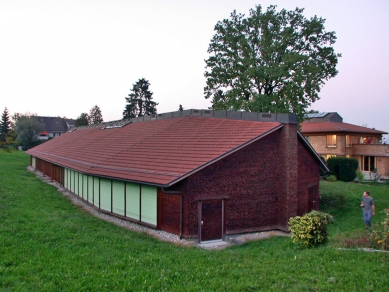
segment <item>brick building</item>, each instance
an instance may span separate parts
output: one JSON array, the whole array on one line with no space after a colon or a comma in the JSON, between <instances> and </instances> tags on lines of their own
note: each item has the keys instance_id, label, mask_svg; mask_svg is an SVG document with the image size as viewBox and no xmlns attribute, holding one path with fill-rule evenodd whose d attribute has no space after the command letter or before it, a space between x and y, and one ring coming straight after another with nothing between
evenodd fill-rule
<instances>
[{"instance_id":1,"label":"brick building","mask_svg":"<svg viewBox=\"0 0 389 292\"><path fill-rule=\"evenodd\" d=\"M334 112L329 113L325 112L321 113L309 114L306 119L301 125L301 132L320 156L327 160L331 157L348 157L357 159L359 163L359 169L365 174L365 178L375 178L380 177L388 180L389 168L389 147L383 138L383 134L388 134L387 132L365 127L344 123L342 118L338 113Z\"/></svg>"},{"instance_id":2,"label":"brick building","mask_svg":"<svg viewBox=\"0 0 389 292\"><path fill-rule=\"evenodd\" d=\"M280 114L195 110L186 110L108 123L95 127L88 126L76 129L27 151L31 158L31 165L101 211L132 221L179 235L185 238L192 238L200 242L211 240L223 240L236 234L269 230L288 230L288 219L293 216L300 215L318 208L320 169L327 170L318 155L297 130L296 116L288 114Z\"/></svg>"}]
</instances>

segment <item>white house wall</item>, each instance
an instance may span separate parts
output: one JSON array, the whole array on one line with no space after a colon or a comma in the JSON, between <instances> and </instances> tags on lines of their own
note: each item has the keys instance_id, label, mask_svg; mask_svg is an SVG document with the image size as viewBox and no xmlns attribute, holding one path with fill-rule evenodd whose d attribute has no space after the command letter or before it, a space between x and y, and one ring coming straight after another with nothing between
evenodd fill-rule
<instances>
[{"instance_id":1,"label":"white house wall","mask_svg":"<svg viewBox=\"0 0 389 292\"><path fill-rule=\"evenodd\" d=\"M139 184L104 178L86 175L70 169L65 169L64 176L64 187L68 189L75 194L84 200L92 204L99 209L150 225L157 226L157 188L153 186Z\"/></svg>"}]
</instances>

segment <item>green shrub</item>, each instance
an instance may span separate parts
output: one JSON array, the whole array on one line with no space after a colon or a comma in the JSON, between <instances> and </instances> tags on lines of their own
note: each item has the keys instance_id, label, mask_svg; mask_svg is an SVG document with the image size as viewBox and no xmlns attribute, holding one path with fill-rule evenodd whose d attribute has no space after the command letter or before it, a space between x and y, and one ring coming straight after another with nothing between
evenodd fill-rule
<instances>
[{"instance_id":1,"label":"green shrub","mask_svg":"<svg viewBox=\"0 0 389 292\"><path fill-rule=\"evenodd\" d=\"M9 147L5 147L4 150L6 153L11 153L17 150L13 147L11 146L7 146Z\"/></svg>"},{"instance_id":2,"label":"green shrub","mask_svg":"<svg viewBox=\"0 0 389 292\"><path fill-rule=\"evenodd\" d=\"M333 209L344 209L348 203L345 194L341 193L322 193L320 197L320 210L324 210L327 211Z\"/></svg>"},{"instance_id":3,"label":"green shrub","mask_svg":"<svg viewBox=\"0 0 389 292\"><path fill-rule=\"evenodd\" d=\"M362 171L358 170L356 173L356 178L357 176L358 181L363 181L364 179L364 173L363 175Z\"/></svg>"},{"instance_id":4,"label":"green shrub","mask_svg":"<svg viewBox=\"0 0 389 292\"><path fill-rule=\"evenodd\" d=\"M378 249L379 245L375 237L374 233L368 232L367 233L364 229L359 231L354 232L350 235L346 236L342 234L337 236L336 239L339 243L340 247L349 249L352 248L369 248Z\"/></svg>"},{"instance_id":5,"label":"green shrub","mask_svg":"<svg viewBox=\"0 0 389 292\"><path fill-rule=\"evenodd\" d=\"M341 158L339 162L339 174L338 179L342 181L349 182L354 180L356 176L356 172L359 164L357 160L353 158Z\"/></svg>"},{"instance_id":6,"label":"green shrub","mask_svg":"<svg viewBox=\"0 0 389 292\"><path fill-rule=\"evenodd\" d=\"M331 182L335 182L337 179L338 178L334 175L328 175L330 176L326 177L326 181L327 180Z\"/></svg>"},{"instance_id":7,"label":"green shrub","mask_svg":"<svg viewBox=\"0 0 389 292\"><path fill-rule=\"evenodd\" d=\"M332 222L332 216L326 213L320 212L314 210L302 216L293 217L289 219L289 228L293 234L292 237L293 242L301 244L307 247L313 247L323 243L328 239L327 225Z\"/></svg>"},{"instance_id":8,"label":"green shrub","mask_svg":"<svg viewBox=\"0 0 389 292\"><path fill-rule=\"evenodd\" d=\"M339 162L338 164L339 158L337 157L332 157L327 160L327 164L330 171L330 175L335 175L337 178L339 171Z\"/></svg>"},{"instance_id":9,"label":"green shrub","mask_svg":"<svg viewBox=\"0 0 389 292\"><path fill-rule=\"evenodd\" d=\"M357 160L353 158L336 157L332 157L327 161L330 171L331 175L336 175L337 179L346 182L353 181L356 176L356 171L358 167L358 162Z\"/></svg>"},{"instance_id":10,"label":"green shrub","mask_svg":"<svg viewBox=\"0 0 389 292\"><path fill-rule=\"evenodd\" d=\"M389 207L383 211L385 213L385 217L383 222L381 223L382 225L382 229L380 230L375 230L374 232L377 243L381 246L381 248L385 250L389 250Z\"/></svg>"}]
</instances>

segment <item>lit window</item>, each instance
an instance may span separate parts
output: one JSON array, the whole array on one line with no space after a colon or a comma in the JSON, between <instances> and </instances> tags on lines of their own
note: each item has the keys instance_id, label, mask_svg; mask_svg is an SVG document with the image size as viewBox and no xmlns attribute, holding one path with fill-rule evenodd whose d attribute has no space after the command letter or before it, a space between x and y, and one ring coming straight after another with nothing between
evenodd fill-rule
<instances>
[{"instance_id":1,"label":"lit window","mask_svg":"<svg viewBox=\"0 0 389 292\"><path fill-rule=\"evenodd\" d=\"M326 160L331 159L329 158L338 157L336 155L332 155L328 154L327 156L326 154Z\"/></svg>"},{"instance_id":2,"label":"lit window","mask_svg":"<svg viewBox=\"0 0 389 292\"><path fill-rule=\"evenodd\" d=\"M327 147L336 147L336 135L327 135Z\"/></svg>"},{"instance_id":3,"label":"lit window","mask_svg":"<svg viewBox=\"0 0 389 292\"><path fill-rule=\"evenodd\" d=\"M352 145L352 139L353 137L349 135L346 135L346 147L351 147Z\"/></svg>"}]
</instances>

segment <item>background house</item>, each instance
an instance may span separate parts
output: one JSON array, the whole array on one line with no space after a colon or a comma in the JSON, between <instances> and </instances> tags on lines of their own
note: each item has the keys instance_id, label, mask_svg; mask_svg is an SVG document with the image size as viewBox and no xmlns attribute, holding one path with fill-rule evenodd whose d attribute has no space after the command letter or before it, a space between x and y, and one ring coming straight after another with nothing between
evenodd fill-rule
<instances>
[{"instance_id":1,"label":"background house","mask_svg":"<svg viewBox=\"0 0 389 292\"><path fill-rule=\"evenodd\" d=\"M108 123L98 126L88 126L75 129L27 151L31 158L31 165L101 211L188 238L196 238L198 242L223 239L236 234L276 229L287 231L289 218L318 208L320 168L327 170L320 158L297 130L296 116L288 114L279 114L199 110L185 110L176 112L155 115Z\"/></svg>"},{"instance_id":2,"label":"background house","mask_svg":"<svg viewBox=\"0 0 389 292\"><path fill-rule=\"evenodd\" d=\"M327 159L334 156L349 157L357 159L359 163L359 169L364 173L366 178L377 178L376 174L382 178L388 179L389 167L389 147L383 139L382 135L389 133L370 128L344 123L342 118L337 112L308 114L305 121L301 125L301 132L310 143L319 155Z\"/></svg>"},{"instance_id":3,"label":"background house","mask_svg":"<svg viewBox=\"0 0 389 292\"><path fill-rule=\"evenodd\" d=\"M57 137L66 132L74 128L75 126L75 121L76 120L57 117L49 117L37 116L36 118L44 125L45 129L45 130L39 133L38 139L41 140L47 140L51 138Z\"/></svg>"}]
</instances>

